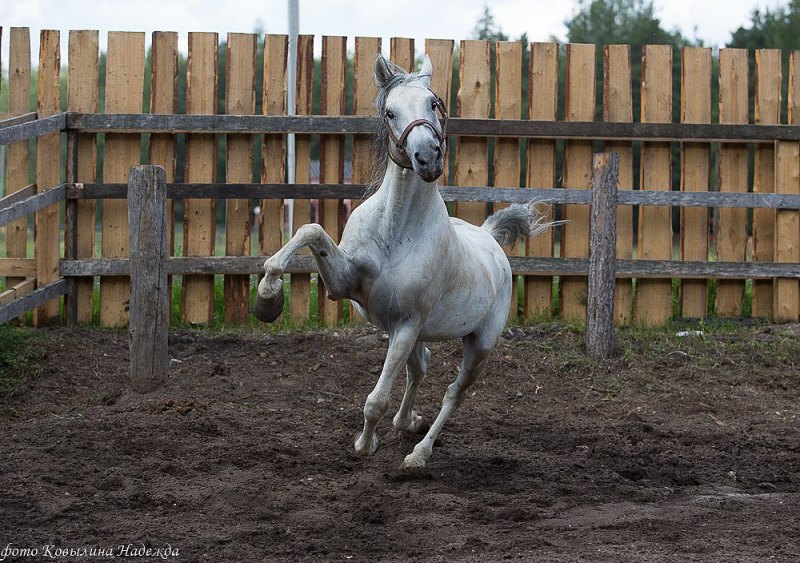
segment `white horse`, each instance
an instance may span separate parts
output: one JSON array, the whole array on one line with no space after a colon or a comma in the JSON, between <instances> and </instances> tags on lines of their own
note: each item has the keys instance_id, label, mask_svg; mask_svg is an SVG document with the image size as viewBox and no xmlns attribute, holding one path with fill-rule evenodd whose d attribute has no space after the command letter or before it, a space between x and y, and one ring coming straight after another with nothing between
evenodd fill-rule
<instances>
[{"instance_id":1,"label":"white horse","mask_svg":"<svg viewBox=\"0 0 800 563\"><path fill-rule=\"evenodd\" d=\"M372 455L380 443L374 429L387 410L391 387L405 366L407 377L404 398L392 422L399 431L420 432L424 421L413 409L416 393L425 376L430 354L425 342L462 338L463 357L459 376L446 390L441 410L427 432L401 465L405 468L423 467L432 455L432 447L446 420L462 401L467 390L484 369L487 357L503 330L509 309L512 290L511 268L501 245L516 243L520 235L536 235L551 226L531 204L510 206L489 217L480 228L450 216L435 183L443 170L447 115L442 100L430 90L432 66L427 54L418 73L407 73L379 55L374 64L375 81L379 89L376 105L383 122L377 137L384 148L385 173L378 189L353 211L338 246L318 224L304 224L283 248L264 262L265 277L260 281L253 314L262 321L272 322L280 315L283 304L283 275L293 255L305 247L310 249L330 300L349 298L360 314L389 333L388 351L379 379L364 406L364 428L353 444L358 455Z\"/></svg>"}]
</instances>

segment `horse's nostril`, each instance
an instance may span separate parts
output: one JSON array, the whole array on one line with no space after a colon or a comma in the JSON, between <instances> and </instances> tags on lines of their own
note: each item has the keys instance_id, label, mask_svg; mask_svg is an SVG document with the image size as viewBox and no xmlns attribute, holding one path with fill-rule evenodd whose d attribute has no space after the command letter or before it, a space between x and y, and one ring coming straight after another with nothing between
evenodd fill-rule
<instances>
[{"instance_id":1,"label":"horse's nostril","mask_svg":"<svg viewBox=\"0 0 800 563\"><path fill-rule=\"evenodd\" d=\"M441 147L437 145L435 148L436 157L438 158L439 157L442 155L442 151Z\"/></svg>"},{"instance_id":2,"label":"horse's nostril","mask_svg":"<svg viewBox=\"0 0 800 563\"><path fill-rule=\"evenodd\" d=\"M425 165L428 163L420 157L420 153L419 152L415 152L414 155L415 158L420 165Z\"/></svg>"}]
</instances>

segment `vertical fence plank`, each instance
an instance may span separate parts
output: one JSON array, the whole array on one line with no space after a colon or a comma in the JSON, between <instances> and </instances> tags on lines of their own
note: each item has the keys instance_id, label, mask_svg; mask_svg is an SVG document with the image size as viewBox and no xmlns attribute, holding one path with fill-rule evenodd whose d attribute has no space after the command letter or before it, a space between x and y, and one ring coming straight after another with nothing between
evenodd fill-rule
<instances>
[{"instance_id":1,"label":"vertical fence plank","mask_svg":"<svg viewBox=\"0 0 800 563\"><path fill-rule=\"evenodd\" d=\"M314 68L313 53L313 35L300 35L297 41L297 80L296 115L310 115L312 106L312 89ZM310 318L310 274L292 274L290 282L291 293L290 304L290 315L293 322L300 324L308 323ZM296 161L295 172L295 181L301 184L310 182L311 147L310 135L297 135L296 140L295 157ZM293 235L301 225L308 223L311 219L311 210L310 201L296 199L294 203L293 228Z\"/></svg>"},{"instance_id":2,"label":"vertical fence plank","mask_svg":"<svg viewBox=\"0 0 800 563\"><path fill-rule=\"evenodd\" d=\"M460 46L460 85L458 95L458 117L485 118L490 116L490 91L491 87L490 66L490 45L488 41L478 40L463 40ZM488 182L488 142L485 138L473 137L460 137L457 144L455 179L457 186L486 186ZM478 202L457 202L455 206L456 215L462 219L476 225L482 224L486 217L487 204Z\"/></svg>"},{"instance_id":3,"label":"vertical fence plank","mask_svg":"<svg viewBox=\"0 0 800 563\"><path fill-rule=\"evenodd\" d=\"M30 108L31 57L29 28L11 27L10 34L8 81L8 97L9 113L13 115L28 113ZM7 151L7 194L13 193L30 184L29 170L30 158L28 141L9 144ZM11 258L25 258L27 254L27 235L28 225L26 217L6 225L6 255ZM5 281L7 288L23 282L24 278L9 278Z\"/></svg>"},{"instance_id":4,"label":"vertical fence plank","mask_svg":"<svg viewBox=\"0 0 800 563\"><path fill-rule=\"evenodd\" d=\"M414 44L414 38L391 37L390 40L390 60L410 73L415 70Z\"/></svg>"},{"instance_id":5,"label":"vertical fence plank","mask_svg":"<svg viewBox=\"0 0 800 563\"><path fill-rule=\"evenodd\" d=\"M528 94L528 116L530 120L555 121L557 116L558 88L558 56L559 48L556 43L532 43ZM527 144L527 171L526 186L533 188L556 188L556 142L550 140L528 139ZM553 288L553 277L528 275L524 277L524 291L523 318L526 323L542 318L550 318L552 314ZM527 256L543 257L553 257L553 233L551 228L536 237L527 239L525 252ZM552 206L547 206L552 215Z\"/></svg>"},{"instance_id":6,"label":"vertical fence plank","mask_svg":"<svg viewBox=\"0 0 800 563\"><path fill-rule=\"evenodd\" d=\"M215 114L217 107L217 85L218 37L216 33L190 32L187 73L187 93L186 114L202 115ZM216 217L214 200L187 198L184 202L183 246L185 256L213 256L215 252ZM190 275L183 278L181 306L181 318L184 323L207 324L212 321L214 300L214 278L210 275ZM217 149L214 134L192 134L187 136L185 177L187 183L213 182L216 178L216 161Z\"/></svg>"},{"instance_id":7,"label":"vertical fence plank","mask_svg":"<svg viewBox=\"0 0 800 563\"><path fill-rule=\"evenodd\" d=\"M264 47L262 109L264 115L286 115L286 84L288 43L286 35L266 35ZM259 236L260 250L263 255L272 255L280 249L283 243L283 226L284 212L283 201L278 199L265 199L260 202L259 227ZM262 159L261 182L266 183L281 183L285 182L286 148L285 136L279 135L265 135L262 147Z\"/></svg>"},{"instance_id":8,"label":"vertical fence plank","mask_svg":"<svg viewBox=\"0 0 800 563\"><path fill-rule=\"evenodd\" d=\"M521 118L522 104L522 43L518 41L498 41L495 45L495 118L517 120ZM497 139L495 143L494 158L494 186L499 187L517 187L520 183L520 148L518 139ZM512 296L509 313L509 323L516 320L519 306L517 280L515 275L512 286ZM520 245L517 240L514 245L505 251L510 255L519 255ZM502 204L494 204L495 211L507 206Z\"/></svg>"},{"instance_id":9,"label":"vertical fence plank","mask_svg":"<svg viewBox=\"0 0 800 563\"><path fill-rule=\"evenodd\" d=\"M681 123L711 123L711 75L712 57L710 48L687 48L682 49L681 116ZM708 261L708 209L683 207L681 211L681 259L692 261ZM707 192L710 184L710 146L696 143L681 143L681 191ZM703 318L707 315L708 292L708 282L704 280L681 280L681 305L682 317Z\"/></svg>"},{"instance_id":10,"label":"vertical fence plank","mask_svg":"<svg viewBox=\"0 0 800 563\"><path fill-rule=\"evenodd\" d=\"M257 36L253 34L229 33L227 43L226 74L226 113L240 115L255 114ZM226 203L226 256L242 256L250 254L250 232L251 218L250 199L228 199ZM227 142L226 179L227 183L248 183L252 180L253 144L251 135L228 135ZM224 277L224 323L229 324L241 324L247 321L249 313L250 275L229 275Z\"/></svg>"},{"instance_id":11,"label":"vertical fence plank","mask_svg":"<svg viewBox=\"0 0 800 563\"><path fill-rule=\"evenodd\" d=\"M177 96L178 58L178 34L174 32L157 32L152 33L151 82L150 112L154 114L178 114ZM168 133L160 133L150 135L148 162L163 167L165 171L166 183L175 182L176 160L176 136ZM170 198L166 201L167 217L167 251L169 256L174 255L174 201ZM172 279L169 275L168 282L171 305Z\"/></svg>"},{"instance_id":12,"label":"vertical fence plank","mask_svg":"<svg viewBox=\"0 0 800 563\"><path fill-rule=\"evenodd\" d=\"M355 37L353 113L357 116L366 116L375 115L374 102L377 92L373 77L374 60L381 51L381 39L377 37ZM368 184L372 179L372 161L370 155L370 147L372 140L371 135L355 135L353 139L352 162L352 183L357 184Z\"/></svg>"},{"instance_id":13,"label":"vertical fence plank","mask_svg":"<svg viewBox=\"0 0 800 563\"><path fill-rule=\"evenodd\" d=\"M453 113L451 106L451 95L453 68L453 61L454 41L447 39L425 39L425 51L429 56L433 69L431 88L444 102L449 115ZM443 173L439 180L440 184L445 185L449 184L449 154L445 154ZM448 142L448 151L451 148Z\"/></svg>"},{"instance_id":14,"label":"vertical fence plank","mask_svg":"<svg viewBox=\"0 0 800 563\"><path fill-rule=\"evenodd\" d=\"M108 32L108 43L105 94L105 113L141 113L142 107L144 72L144 33L120 32ZM140 135L122 134L107 134L105 140L103 172L103 180L108 183L126 183L130 165L140 164ZM102 203L102 257L107 258L127 257L129 245L127 204L125 200L106 199ZM105 326L122 326L128 322L128 302L130 291L130 279L123 277L105 277L100 279L100 323Z\"/></svg>"},{"instance_id":15,"label":"vertical fence plank","mask_svg":"<svg viewBox=\"0 0 800 563\"><path fill-rule=\"evenodd\" d=\"M69 57L67 107L69 111L96 113L98 109L98 85L99 35L97 31L69 31ZM96 200L82 200L77 202L77 252L75 258L91 258L94 252ZM79 134L77 141L77 182L95 182L97 161L96 134ZM78 278L76 281L77 323L88 323L92 321L93 309L94 278Z\"/></svg>"},{"instance_id":16,"label":"vertical fence plank","mask_svg":"<svg viewBox=\"0 0 800 563\"><path fill-rule=\"evenodd\" d=\"M800 257L800 210L777 210L775 229L775 257L777 262L799 263ZM779 142L776 149L775 193L800 195L800 142ZM797 322L800 303L800 286L797 278L777 278L774 290L773 320L778 323ZM800 51L793 51L789 58L788 122L791 126L800 124L800 82L797 77L800 72Z\"/></svg>"},{"instance_id":17,"label":"vertical fence plank","mask_svg":"<svg viewBox=\"0 0 800 563\"><path fill-rule=\"evenodd\" d=\"M128 180L129 220L129 237L131 276L131 306L129 342L130 350L130 376L133 389L139 393L149 392L165 380L168 363L168 331L170 312L170 294L167 282L167 239L166 178L164 169L159 166L146 165L131 167Z\"/></svg>"},{"instance_id":18,"label":"vertical fence plank","mask_svg":"<svg viewBox=\"0 0 800 563\"><path fill-rule=\"evenodd\" d=\"M565 95L565 121L593 121L595 112L595 45L587 44L569 44L567 48ZM589 227L590 209L584 205L565 205L564 210L564 218L570 222L563 227L561 243L561 256L573 258L585 258L589 256ZM587 189L591 188L592 162L592 143L588 141L569 141L566 145L564 158L563 185L565 189ZM586 317L587 287L587 278L582 276L561 276L560 281L560 310L563 317L570 320L584 321Z\"/></svg>"},{"instance_id":19,"label":"vertical fence plank","mask_svg":"<svg viewBox=\"0 0 800 563\"><path fill-rule=\"evenodd\" d=\"M346 37L337 36L323 36L321 71L321 114L326 115L344 115L345 109ZM344 138L339 135L322 136L320 143L320 183L342 183L344 179ZM326 233L338 244L342 227L340 220L343 214L342 199L327 199L320 202L321 211L320 221ZM326 325L336 324L341 318L342 307L340 301L333 301L327 298L322 280L318 280L319 291L318 306L320 322Z\"/></svg>"},{"instance_id":20,"label":"vertical fence plank","mask_svg":"<svg viewBox=\"0 0 800 563\"><path fill-rule=\"evenodd\" d=\"M642 66L641 122L669 123L672 116L672 47L667 45L647 45L643 47ZM671 210L666 206L642 206L640 210L638 245L638 259L671 259L672 243ZM662 325L672 317L672 280L638 279L637 284L634 311L635 322L645 325ZM643 143L641 151L641 176L640 187L644 190L671 190L671 148L669 143Z\"/></svg>"},{"instance_id":21,"label":"vertical fence plank","mask_svg":"<svg viewBox=\"0 0 800 563\"><path fill-rule=\"evenodd\" d=\"M720 104L719 115L721 124L748 123L748 70L747 49L721 49L720 54ZM717 238L717 255L719 261L744 261L747 241L747 210L743 208L719 208L718 213ZM719 170L720 192L748 192L748 152L746 144L723 144L720 149L720 163ZM716 313L722 317L740 316L744 294L744 281L734 280L719 280L716 297Z\"/></svg>"},{"instance_id":22,"label":"vertical fence plank","mask_svg":"<svg viewBox=\"0 0 800 563\"><path fill-rule=\"evenodd\" d=\"M40 118L56 113L60 110L60 33L56 30L42 30L40 37L40 48L38 78L38 95L37 110ZM60 252L60 238L59 205L53 205L35 214L35 250L38 287L42 287L59 279L58 263ZM60 183L60 154L61 144L60 133L56 132L37 138L36 169L37 192L44 191ZM34 325L40 326L58 321L59 313L59 303L57 298L34 310Z\"/></svg>"},{"instance_id":23,"label":"vertical fence plank","mask_svg":"<svg viewBox=\"0 0 800 563\"><path fill-rule=\"evenodd\" d=\"M609 45L604 48L604 122L632 122L632 113L631 51L629 45ZM633 253L633 206L621 206L617 208L616 249L616 258L631 260ZM605 150L619 154L618 177L618 190L631 190L633 186L633 147L631 143L619 142L608 142ZM632 280L623 278L615 282L615 294L614 323L622 325L627 324L631 321L633 299Z\"/></svg>"},{"instance_id":24,"label":"vertical fence plank","mask_svg":"<svg viewBox=\"0 0 800 563\"><path fill-rule=\"evenodd\" d=\"M355 37L354 70L353 114L359 116L369 116L375 114L374 103L377 91L373 76L374 63L377 54L381 53L381 39L377 37ZM371 151L372 135L354 135L352 149L352 184L369 184L377 179L373 178ZM350 323L362 323L366 321L350 306ZM353 200L352 205L354 209L360 202Z\"/></svg>"},{"instance_id":25,"label":"vertical fence plank","mask_svg":"<svg viewBox=\"0 0 800 563\"><path fill-rule=\"evenodd\" d=\"M781 51L777 49L755 50L755 78L756 82L755 95L755 124L780 124L782 70L781 63ZM772 263L775 259L775 226L776 212L772 209L753 209L753 260ZM775 145L766 143L755 145L754 178L754 193L773 193L775 188ZM772 319L773 309L773 280L754 280L753 287L752 316Z\"/></svg>"}]
</instances>

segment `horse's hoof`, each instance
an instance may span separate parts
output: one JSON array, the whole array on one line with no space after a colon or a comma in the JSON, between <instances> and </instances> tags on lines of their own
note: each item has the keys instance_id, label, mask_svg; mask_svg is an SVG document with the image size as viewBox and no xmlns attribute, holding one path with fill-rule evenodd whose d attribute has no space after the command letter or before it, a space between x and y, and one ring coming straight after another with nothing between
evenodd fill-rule
<instances>
[{"instance_id":1,"label":"horse's hoof","mask_svg":"<svg viewBox=\"0 0 800 563\"><path fill-rule=\"evenodd\" d=\"M284 298L283 291L278 291L275 295L269 298L264 298L257 294L256 295L253 307L253 314L256 319L266 323L272 323L280 316L283 310Z\"/></svg>"},{"instance_id":2,"label":"horse's hoof","mask_svg":"<svg viewBox=\"0 0 800 563\"><path fill-rule=\"evenodd\" d=\"M418 470L424 468L426 464L427 460L424 456L420 455L416 452L412 452L412 453L406 456L400 467L402 471L403 470L409 471L410 470Z\"/></svg>"},{"instance_id":3,"label":"horse's hoof","mask_svg":"<svg viewBox=\"0 0 800 563\"><path fill-rule=\"evenodd\" d=\"M401 421L395 418L394 425L396 429L404 432L420 434L421 433L425 433L429 430L430 426L425 419L413 412L410 421Z\"/></svg>"},{"instance_id":4,"label":"horse's hoof","mask_svg":"<svg viewBox=\"0 0 800 563\"><path fill-rule=\"evenodd\" d=\"M363 433L358 435L354 443L355 450L357 454L363 457L367 457L373 455L379 446L379 439L377 435L373 433L372 437L369 444L364 443L363 437Z\"/></svg>"}]
</instances>

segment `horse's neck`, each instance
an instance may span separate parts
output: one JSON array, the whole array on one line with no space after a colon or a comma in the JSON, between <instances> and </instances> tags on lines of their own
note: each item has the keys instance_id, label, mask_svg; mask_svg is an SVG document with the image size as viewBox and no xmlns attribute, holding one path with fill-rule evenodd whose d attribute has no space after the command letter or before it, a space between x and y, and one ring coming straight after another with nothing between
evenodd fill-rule
<instances>
[{"instance_id":1,"label":"horse's neck","mask_svg":"<svg viewBox=\"0 0 800 563\"><path fill-rule=\"evenodd\" d=\"M447 219L446 213L441 213L443 204L435 183L425 183L414 171L401 168L390 160L380 190L384 198L385 212L383 218L383 222L387 238L392 239L405 234L419 225L421 221L430 226L432 222Z\"/></svg>"}]
</instances>

